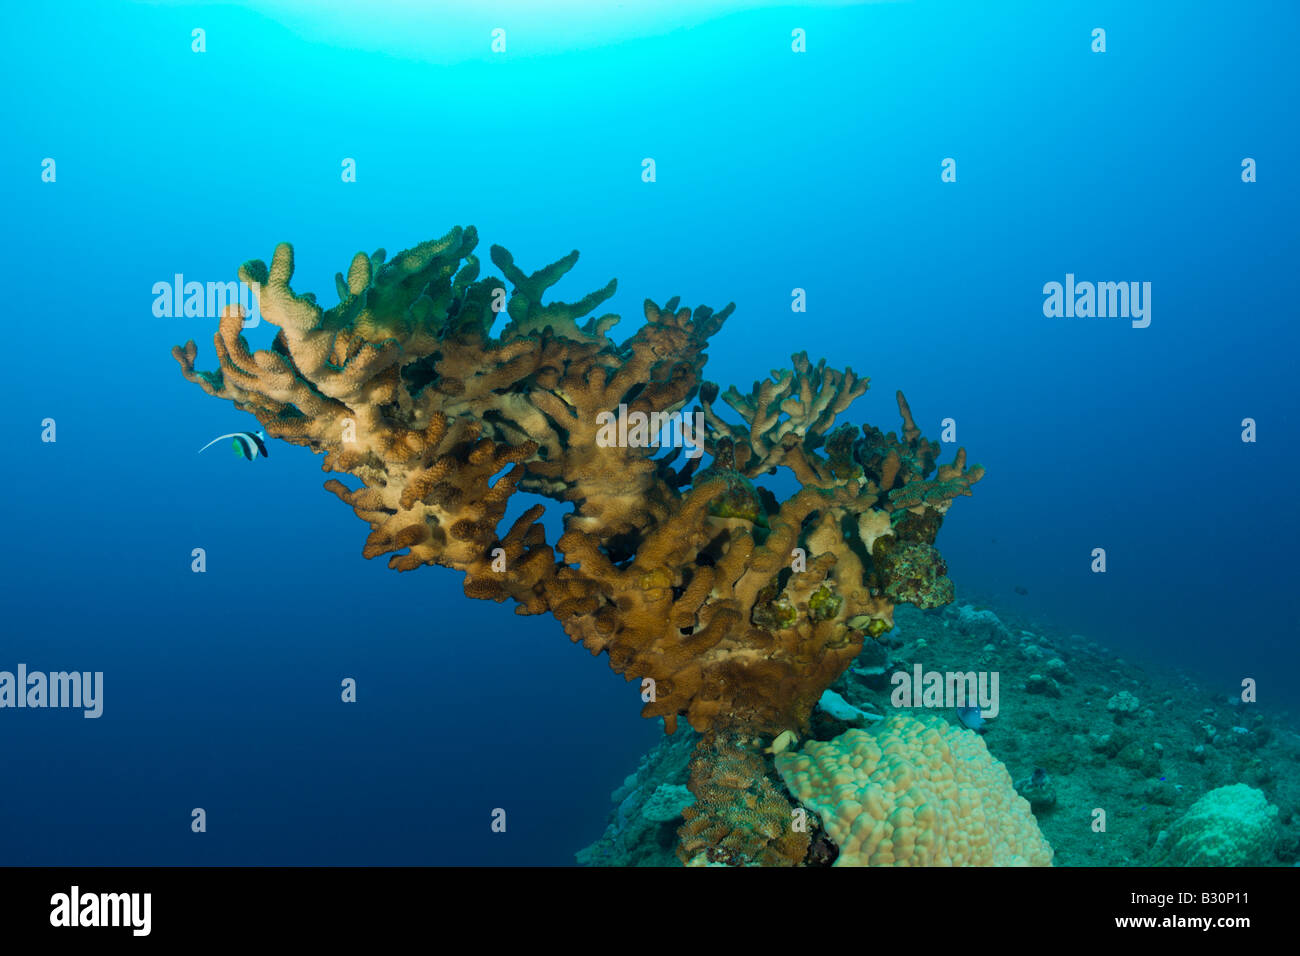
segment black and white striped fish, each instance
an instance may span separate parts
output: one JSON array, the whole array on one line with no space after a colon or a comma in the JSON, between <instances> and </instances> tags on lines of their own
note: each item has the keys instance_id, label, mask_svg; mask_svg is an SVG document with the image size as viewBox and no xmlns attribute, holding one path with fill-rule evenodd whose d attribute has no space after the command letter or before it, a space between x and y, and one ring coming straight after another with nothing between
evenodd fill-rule
<instances>
[{"instance_id":1,"label":"black and white striped fish","mask_svg":"<svg viewBox=\"0 0 1300 956\"><path fill-rule=\"evenodd\" d=\"M232 433L220 436L199 449L200 453L215 444L225 439L232 439L232 447L236 455L251 461L257 458L259 454L263 457L270 457L265 442L266 435L262 430L257 432L244 432Z\"/></svg>"}]
</instances>

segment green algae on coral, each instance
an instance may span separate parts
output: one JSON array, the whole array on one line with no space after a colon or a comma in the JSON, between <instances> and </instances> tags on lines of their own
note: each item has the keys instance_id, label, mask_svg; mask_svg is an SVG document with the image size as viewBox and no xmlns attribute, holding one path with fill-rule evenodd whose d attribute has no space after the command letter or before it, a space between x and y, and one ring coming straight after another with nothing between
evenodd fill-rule
<instances>
[{"instance_id":1,"label":"green algae on coral","mask_svg":"<svg viewBox=\"0 0 1300 956\"><path fill-rule=\"evenodd\" d=\"M828 620L835 617L839 612L843 604L843 598L835 592L829 583L824 583L809 597L808 602L809 616L815 621Z\"/></svg>"},{"instance_id":2,"label":"green algae on coral","mask_svg":"<svg viewBox=\"0 0 1300 956\"><path fill-rule=\"evenodd\" d=\"M713 464L696 475L693 482L697 487L714 480L722 480L726 489L709 504L708 513L716 517L742 519L764 529L770 528L767 515L757 487L734 467L730 444L724 444L718 451Z\"/></svg>"},{"instance_id":3,"label":"green algae on coral","mask_svg":"<svg viewBox=\"0 0 1300 956\"><path fill-rule=\"evenodd\" d=\"M503 333L503 340L538 333L550 328L553 334L573 340L598 343L603 340L605 333L619 321L618 315L610 314L590 319L580 328L575 319L585 316L614 295L618 280L612 279L603 288L589 293L576 303L553 302L544 305L540 302L543 294L573 268L579 257L577 250L531 274L525 274L515 263L512 255L503 247L494 244L490 250L492 261L515 287L507 305L507 312L512 321Z\"/></svg>"},{"instance_id":4,"label":"green algae on coral","mask_svg":"<svg viewBox=\"0 0 1300 956\"><path fill-rule=\"evenodd\" d=\"M910 603L922 609L935 608L951 602L954 596L954 584L947 576L947 566L941 555L932 545L922 542L899 542L890 538L882 538L877 543L873 553L877 575L884 593L897 603Z\"/></svg>"},{"instance_id":5,"label":"green algae on coral","mask_svg":"<svg viewBox=\"0 0 1300 956\"><path fill-rule=\"evenodd\" d=\"M854 447L857 431L855 427L846 423L837 427L827 436L824 448L831 473L837 480L846 481L858 480L864 477L864 468L854 457Z\"/></svg>"},{"instance_id":6,"label":"green algae on coral","mask_svg":"<svg viewBox=\"0 0 1300 956\"><path fill-rule=\"evenodd\" d=\"M793 626L798 618L798 611L785 592L781 590L778 582L774 580L761 589L751 615L751 622L757 627L767 630L778 630Z\"/></svg>"}]
</instances>

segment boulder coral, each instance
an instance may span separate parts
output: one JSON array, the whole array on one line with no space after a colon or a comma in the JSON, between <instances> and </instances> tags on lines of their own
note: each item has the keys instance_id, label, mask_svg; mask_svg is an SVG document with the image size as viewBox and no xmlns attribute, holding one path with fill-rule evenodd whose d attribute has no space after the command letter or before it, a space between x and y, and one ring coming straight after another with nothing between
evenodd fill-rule
<instances>
[{"instance_id":1,"label":"boulder coral","mask_svg":"<svg viewBox=\"0 0 1300 956\"><path fill-rule=\"evenodd\" d=\"M1041 833L1027 801L1017 793L1005 766L991 756L983 738L934 717L894 714L871 731L850 730L828 742L808 742L801 751L778 754L775 765L791 792L806 808L816 813L840 852L834 866L989 866L1050 865L1054 852Z\"/></svg>"},{"instance_id":2,"label":"boulder coral","mask_svg":"<svg viewBox=\"0 0 1300 956\"><path fill-rule=\"evenodd\" d=\"M1171 866L1261 866L1273 863L1279 811L1260 790L1241 783L1215 789L1201 796L1167 832L1162 833L1152 854L1152 864Z\"/></svg>"},{"instance_id":3,"label":"boulder coral","mask_svg":"<svg viewBox=\"0 0 1300 956\"><path fill-rule=\"evenodd\" d=\"M172 349L186 379L256 417L268 436L322 453L327 488L370 528L362 553L402 572L434 564L462 571L467 597L515 603L518 614L553 614L569 636L629 680L654 681L643 715L663 718L670 734L681 717L702 733L694 812L685 829L694 842L727 829L715 812L755 740L806 728L813 705L871 639L890 629L895 603L940 604L953 594L934 540L949 506L984 475L959 449L952 464L938 464L938 445L922 436L900 391L901 433L834 423L867 387L867 379L800 355L745 394L703 380L706 346L734 310L644 301L645 324L620 343L607 335L619 316L596 311L617 289L614 280L574 302L547 301L548 292L577 263L577 252L529 274L499 245L489 253L504 279L482 275L474 227L459 228L393 256L358 253L336 280L337 304L327 309L292 288L295 252L288 243L276 247L271 263L249 261L239 271L277 333L269 349L250 350L238 306L226 309L214 339L218 369L199 371L194 341ZM507 505L518 491L561 503L564 533L548 542L539 501L503 528ZM802 843L786 834L727 850L727 862L771 861L773 844L794 863ZM781 467L793 473L801 489L782 502L754 481ZM783 797L758 786L756 812L767 827ZM699 445L661 449L655 436L671 425ZM614 414L632 424L611 444L608 423ZM736 414L728 422L716 407L720 397Z\"/></svg>"}]
</instances>

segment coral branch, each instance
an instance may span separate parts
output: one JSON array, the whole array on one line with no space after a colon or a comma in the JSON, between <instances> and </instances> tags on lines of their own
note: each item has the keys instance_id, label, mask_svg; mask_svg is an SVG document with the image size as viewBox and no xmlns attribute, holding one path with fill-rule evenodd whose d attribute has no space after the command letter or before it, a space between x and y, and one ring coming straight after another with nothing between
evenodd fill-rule
<instances>
[{"instance_id":1,"label":"coral branch","mask_svg":"<svg viewBox=\"0 0 1300 956\"><path fill-rule=\"evenodd\" d=\"M270 349L249 351L237 307L222 317L214 341L218 370L197 371L195 343L172 349L186 379L257 417L268 435L321 452L330 479L324 485L370 527L363 551L401 572L432 563L461 570L468 597L515 602L519 614L553 613L568 634L630 680L650 680L644 715L663 718L670 734L681 716L706 735L691 785L700 802L683 834L683 854L690 859L799 862L808 843L786 831L790 806L759 773L752 740L807 727L813 705L870 639L890 630L895 603L933 606L952 598L951 582L933 542L946 512L984 473L959 450L952 465L937 466L937 446L923 437L901 392L902 435L834 423L869 383L801 353L745 396L732 387L721 396L744 424L727 423L715 410L719 387L701 380L709 341L734 311L644 302L645 324L621 344L606 336L618 316L590 314L615 292L614 281L572 303L542 301L577 261L575 252L529 275L498 245L490 253L505 279L480 277L475 228L458 228L395 256L357 254L335 281L339 302L327 311L292 289L293 248L281 243L270 264L247 262L238 273L255 290L264 318L280 328ZM535 503L503 530L508 505L517 492L563 503L563 533L552 547L541 524L545 503ZM802 488L783 502L753 481L780 466L789 469ZM740 795L748 838L724 820L728 793ZM511 320L493 336L494 319L503 308Z\"/></svg>"}]
</instances>

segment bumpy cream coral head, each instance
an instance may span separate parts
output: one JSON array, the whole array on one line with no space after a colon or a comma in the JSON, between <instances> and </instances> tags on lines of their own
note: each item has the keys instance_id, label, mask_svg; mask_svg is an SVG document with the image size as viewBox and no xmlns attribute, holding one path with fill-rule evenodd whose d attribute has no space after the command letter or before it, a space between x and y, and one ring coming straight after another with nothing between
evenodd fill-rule
<instances>
[{"instance_id":1,"label":"bumpy cream coral head","mask_svg":"<svg viewBox=\"0 0 1300 956\"><path fill-rule=\"evenodd\" d=\"M1006 768L989 753L983 739L935 717L891 716L871 731L851 730L828 742L810 742L800 751L777 755L777 770L796 799L816 814L840 851L835 866L1047 866L1054 853L1040 831L1027 801L1017 794Z\"/></svg>"}]
</instances>

